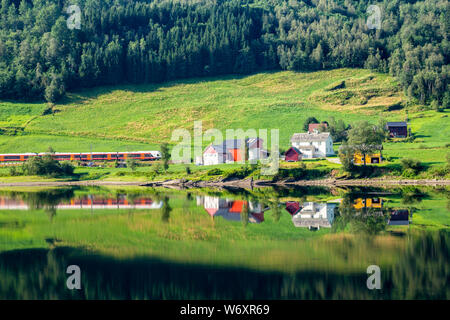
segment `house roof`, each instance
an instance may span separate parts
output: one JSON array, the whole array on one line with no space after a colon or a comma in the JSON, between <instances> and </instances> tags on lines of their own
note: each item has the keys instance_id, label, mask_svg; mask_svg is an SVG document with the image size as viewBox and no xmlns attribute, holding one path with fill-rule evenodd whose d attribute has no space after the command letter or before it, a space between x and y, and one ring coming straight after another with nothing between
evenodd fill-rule
<instances>
[{"instance_id":1,"label":"house roof","mask_svg":"<svg viewBox=\"0 0 450 320\"><path fill-rule=\"evenodd\" d=\"M297 154L302 154L302 153L299 149L295 147L293 147L289 148L286 152L287 153L291 150L295 151Z\"/></svg>"},{"instance_id":2,"label":"house roof","mask_svg":"<svg viewBox=\"0 0 450 320\"><path fill-rule=\"evenodd\" d=\"M314 228L321 227L325 227L330 228L331 226L330 220L329 222L328 219L322 218L318 219L312 218L303 218L299 219L297 218L293 218L293 222L295 227L316 227Z\"/></svg>"},{"instance_id":3,"label":"house roof","mask_svg":"<svg viewBox=\"0 0 450 320\"><path fill-rule=\"evenodd\" d=\"M223 141L221 144L209 145L212 146L216 152L225 154L229 151L226 150L233 149L240 149L241 147L242 140L240 139L231 139ZM249 138L245 139L246 147L252 148L252 147L257 141L261 141L262 143L262 139L258 138ZM209 146L204 150L206 151Z\"/></svg>"},{"instance_id":4,"label":"house roof","mask_svg":"<svg viewBox=\"0 0 450 320\"><path fill-rule=\"evenodd\" d=\"M325 132L323 133L296 133L292 136L291 141L292 142L321 142L325 141L329 138L330 134L331 133Z\"/></svg>"},{"instance_id":5,"label":"house roof","mask_svg":"<svg viewBox=\"0 0 450 320\"><path fill-rule=\"evenodd\" d=\"M290 214L293 216L297 214L300 211L301 207L299 202L288 201L286 204L285 210Z\"/></svg>"},{"instance_id":6,"label":"house roof","mask_svg":"<svg viewBox=\"0 0 450 320\"><path fill-rule=\"evenodd\" d=\"M208 148L213 148L217 153L221 154L225 154L229 153L225 147L223 146L225 145L212 145L208 146L205 150L205 153L207 149L208 151Z\"/></svg>"},{"instance_id":7,"label":"house roof","mask_svg":"<svg viewBox=\"0 0 450 320\"><path fill-rule=\"evenodd\" d=\"M318 129L319 127L323 125L325 128L329 128L328 127L327 123L310 123L308 126L308 130L309 132L313 132L314 129Z\"/></svg>"},{"instance_id":8,"label":"house roof","mask_svg":"<svg viewBox=\"0 0 450 320\"><path fill-rule=\"evenodd\" d=\"M403 127L407 126L407 123L405 122L387 122L386 126L387 125L389 127Z\"/></svg>"}]
</instances>

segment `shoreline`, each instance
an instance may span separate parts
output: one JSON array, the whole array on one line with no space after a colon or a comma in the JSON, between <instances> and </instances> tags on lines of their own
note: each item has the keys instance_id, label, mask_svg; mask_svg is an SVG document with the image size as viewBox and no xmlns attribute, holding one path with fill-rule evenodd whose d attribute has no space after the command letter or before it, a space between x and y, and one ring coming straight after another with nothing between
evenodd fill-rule
<instances>
[{"instance_id":1,"label":"shoreline","mask_svg":"<svg viewBox=\"0 0 450 320\"><path fill-rule=\"evenodd\" d=\"M258 180L242 179L223 181L189 181L179 179L177 180L151 181L98 181L94 180L86 181L48 181L12 182L0 182L0 188L5 187L51 187L74 186L131 186L154 187L171 187L194 188L217 187L253 188L272 187L319 186L329 187L364 186L403 186L407 185L424 186L450 186L450 180L424 179L401 179L397 180L393 179L332 179L310 180L300 180L296 181L288 180L275 182L264 180Z\"/></svg>"}]
</instances>

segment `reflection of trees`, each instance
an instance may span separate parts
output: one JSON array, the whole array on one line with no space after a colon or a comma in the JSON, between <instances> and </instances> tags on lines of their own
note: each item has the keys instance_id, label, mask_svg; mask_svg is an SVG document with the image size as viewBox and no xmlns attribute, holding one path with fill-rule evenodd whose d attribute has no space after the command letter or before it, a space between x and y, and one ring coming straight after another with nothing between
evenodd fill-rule
<instances>
[{"instance_id":1,"label":"reflection of trees","mask_svg":"<svg viewBox=\"0 0 450 320\"><path fill-rule=\"evenodd\" d=\"M335 218L332 228L333 233L346 230L352 232L373 235L377 234L385 230L387 225L387 219L385 211L379 208L369 208L355 209L354 202L355 197L349 193L344 198L339 206L338 213L339 213Z\"/></svg>"},{"instance_id":2,"label":"reflection of trees","mask_svg":"<svg viewBox=\"0 0 450 320\"><path fill-rule=\"evenodd\" d=\"M246 227L248 225L249 219L249 204L248 199L245 204L244 202L243 208L241 214L241 221L244 227Z\"/></svg>"},{"instance_id":3,"label":"reflection of trees","mask_svg":"<svg viewBox=\"0 0 450 320\"><path fill-rule=\"evenodd\" d=\"M20 197L23 201L27 203L30 208L36 210L43 209L47 214L51 221L56 215L56 208L61 202L69 200L73 198L74 194L74 189L70 188L71 189L54 189L41 191L37 192L33 192L21 193Z\"/></svg>"},{"instance_id":4,"label":"reflection of trees","mask_svg":"<svg viewBox=\"0 0 450 320\"><path fill-rule=\"evenodd\" d=\"M278 222L280 220L281 214L280 206L280 202L278 198L274 198L270 203L269 207L270 207L273 217L274 221Z\"/></svg>"},{"instance_id":5,"label":"reflection of trees","mask_svg":"<svg viewBox=\"0 0 450 320\"><path fill-rule=\"evenodd\" d=\"M441 232L421 235L412 234L407 238L408 244L405 253L399 252L396 266L382 268L382 290L368 290L366 286L367 275L364 268L359 272L346 272L340 273L333 270L276 272L237 267L209 267L203 264L172 262L150 258L123 258L117 259L107 256L88 254L78 249L58 248L51 250L34 249L0 253L0 299L155 299L341 299L450 299L450 293L447 285L449 276L449 233ZM67 290L66 283L68 275L64 272L71 263L81 267L81 290Z\"/></svg>"},{"instance_id":6,"label":"reflection of trees","mask_svg":"<svg viewBox=\"0 0 450 320\"><path fill-rule=\"evenodd\" d=\"M406 187L401 189L402 200L402 204L407 205L412 205L420 203L427 195L427 194L415 187Z\"/></svg>"},{"instance_id":7,"label":"reflection of trees","mask_svg":"<svg viewBox=\"0 0 450 320\"><path fill-rule=\"evenodd\" d=\"M163 206L161 210L161 220L166 223L167 222L169 221L170 217L170 213L172 210L172 209L169 203L169 197L165 196L162 201L163 201Z\"/></svg>"},{"instance_id":8,"label":"reflection of trees","mask_svg":"<svg viewBox=\"0 0 450 320\"><path fill-rule=\"evenodd\" d=\"M449 280L450 274L449 233L445 231L429 232L424 233L419 236L409 236L407 249L401 257L397 266L395 266L392 275L392 281L394 290L394 298L401 299L444 299L448 300L450 297L450 290L447 284Z\"/></svg>"}]
</instances>

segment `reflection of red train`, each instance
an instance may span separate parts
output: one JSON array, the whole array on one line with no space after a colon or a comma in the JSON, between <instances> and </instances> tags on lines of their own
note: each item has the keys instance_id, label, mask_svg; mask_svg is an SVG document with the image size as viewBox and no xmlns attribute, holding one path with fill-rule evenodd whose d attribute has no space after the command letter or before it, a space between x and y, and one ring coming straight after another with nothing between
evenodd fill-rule
<instances>
[{"instance_id":1,"label":"reflection of red train","mask_svg":"<svg viewBox=\"0 0 450 320\"><path fill-rule=\"evenodd\" d=\"M139 151L135 152L111 152L75 153L56 153L52 154L53 158L58 161L124 161L128 159L138 160L145 161L150 161L157 160L161 159L161 155L159 151ZM20 162L27 161L29 158L38 156L40 157L46 155L46 153L28 153L24 154L0 154L0 162Z\"/></svg>"},{"instance_id":2,"label":"reflection of red train","mask_svg":"<svg viewBox=\"0 0 450 320\"><path fill-rule=\"evenodd\" d=\"M81 198L76 198L69 200L65 200L56 205L55 208L60 209L159 209L163 207L163 201L155 201L150 198L143 198L129 199L125 197L117 198L103 198L92 195ZM12 199L7 197L0 196L0 210L27 210L31 207L23 200Z\"/></svg>"}]
</instances>

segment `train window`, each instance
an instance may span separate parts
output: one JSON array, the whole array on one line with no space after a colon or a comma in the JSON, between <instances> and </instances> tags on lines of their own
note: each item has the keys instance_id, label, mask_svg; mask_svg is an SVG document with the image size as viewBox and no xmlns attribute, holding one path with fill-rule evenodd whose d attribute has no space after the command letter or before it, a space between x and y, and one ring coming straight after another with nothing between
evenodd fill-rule
<instances>
[{"instance_id":1,"label":"train window","mask_svg":"<svg viewBox=\"0 0 450 320\"><path fill-rule=\"evenodd\" d=\"M141 157L141 154L132 154L129 156L134 157Z\"/></svg>"},{"instance_id":2,"label":"train window","mask_svg":"<svg viewBox=\"0 0 450 320\"><path fill-rule=\"evenodd\" d=\"M98 155L93 155L93 158L96 159L106 159L107 157L107 155L103 154L96 154Z\"/></svg>"},{"instance_id":3,"label":"train window","mask_svg":"<svg viewBox=\"0 0 450 320\"><path fill-rule=\"evenodd\" d=\"M65 159L70 159L70 155L58 155L54 158Z\"/></svg>"},{"instance_id":4,"label":"train window","mask_svg":"<svg viewBox=\"0 0 450 320\"><path fill-rule=\"evenodd\" d=\"M5 156L4 159L7 160L20 160L20 156Z\"/></svg>"}]
</instances>

